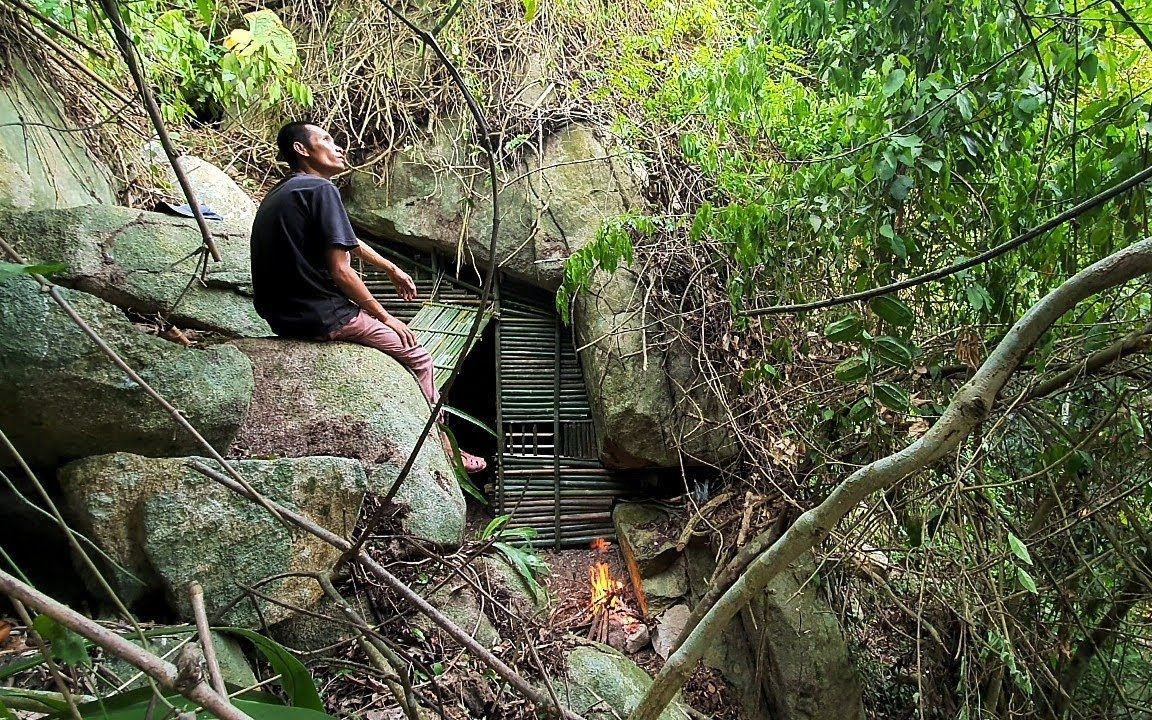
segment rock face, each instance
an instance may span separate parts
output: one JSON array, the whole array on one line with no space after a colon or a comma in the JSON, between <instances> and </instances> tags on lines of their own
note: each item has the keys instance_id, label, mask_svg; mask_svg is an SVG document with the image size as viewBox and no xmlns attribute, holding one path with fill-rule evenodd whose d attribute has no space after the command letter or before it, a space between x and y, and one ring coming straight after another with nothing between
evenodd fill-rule
<instances>
[{"instance_id":1,"label":"rock face","mask_svg":"<svg viewBox=\"0 0 1152 720\"><path fill-rule=\"evenodd\" d=\"M236 345L253 361L256 379L252 405L234 445L234 454L259 457L331 455L361 459L368 471L371 487L382 493L388 491L430 411L413 377L393 359L374 349L347 343L301 342L273 339L236 341ZM434 435L425 442L408 477L395 499L409 510L402 522L406 532L439 545L454 546L461 542L464 528L465 502L453 469Z\"/></svg>"},{"instance_id":2,"label":"rock face","mask_svg":"<svg viewBox=\"0 0 1152 720\"><path fill-rule=\"evenodd\" d=\"M620 158L621 151L604 143L588 126L572 125L544 138L542 154L527 152L525 161L510 173L517 179L500 194L500 228L496 264L515 278L554 291L563 279L563 260L593 239L603 221L639 207L639 181L631 167ZM469 252L486 264L492 222L491 193L487 171L485 162L473 153L470 122L445 121L429 136L395 155L379 172L381 180L368 173L356 173L347 188L347 208L354 222L377 235L419 247L434 248L454 255L462 238L467 238ZM461 177L456 166L467 166Z\"/></svg>"},{"instance_id":3,"label":"rock face","mask_svg":"<svg viewBox=\"0 0 1152 720\"><path fill-rule=\"evenodd\" d=\"M723 632L720 640L711 644L704 658L705 664L718 670L739 690L745 708L764 707L762 714L777 720L822 720L829 718L860 720L864 718L860 684L838 623L827 602L816 590L817 580L807 580L815 570L810 556L806 556L777 577ZM685 553L694 602L703 594L714 570L713 551L702 543L691 543Z\"/></svg>"},{"instance_id":4,"label":"rock face","mask_svg":"<svg viewBox=\"0 0 1152 720\"><path fill-rule=\"evenodd\" d=\"M68 117L56 92L21 60L12 57L8 64L0 58L0 208L31 209L74 206L95 203L110 203L114 201L112 174L105 164L93 157L79 133L60 131L80 125Z\"/></svg>"},{"instance_id":5,"label":"rock face","mask_svg":"<svg viewBox=\"0 0 1152 720\"><path fill-rule=\"evenodd\" d=\"M200 446L175 427L170 416L111 363L31 278L16 278L0 286L0 425L32 465L52 465L75 458L123 450L156 457L195 453ZM138 331L118 309L88 294L60 289L78 312L143 377L178 408L215 448L226 448L237 432L251 397L253 382L251 362L233 346L219 346L190 350Z\"/></svg>"},{"instance_id":6,"label":"rock face","mask_svg":"<svg viewBox=\"0 0 1152 720\"><path fill-rule=\"evenodd\" d=\"M251 276L248 235L210 222L222 262L209 261L202 283L199 279L198 251L203 239L193 220L109 205L93 205L69 209L0 215L6 236L29 260L64 262L69 268L53 279L145 315L164 314L180 326L216 331L231 336L268 336L271 329L256 313L251 300Z\"/></svg>"},{"instance_id":7,"label":"rock face","mask_svg":"<svg viewBox=\"0 0 1152 720\"><path fill-rule=\"evenodd\" d=\"M211 634L222 676L226 684L239 688L253 687L257 682L254 674L245 657L239 643L232 636L214 631ZM193 633L187 632L149 637L149 650L155 654L173 657L168 654L177 651L178 647L192 638ZM104 670L112 673L121 684L142 674L137 668L126 661L113 657L103 663ZM145 687L149 684L144 676L126 685L128 690ZM125 637L138 646L142 645L139 639L130 634Z\"/></svg>"},{"instance_id":8,"label":"rock face","mask_svg":"<svg viewBox=\"0 0 1152 720\"><path fill-rule=\"evenodd\" d=\"M231 231L247 234L250 230L257 206L248 194L227 173L206 160L194 156L186 155L180 157L177 161L193 189L198 202L209 207L224 218L223 223ZM180 205L187 202L174 171L158 142L154 141L145 148L146 159L163 181L163 187L156 189Z\"/></svg>"},{"instance_id":9,"label":"rock face","mask_svg":"<svg viewBox=\"0 0 1152 720\"><path fill-rule=\"evenodd\" d=\"M634 709L652 681L646 672L624 655L606 646L598 645L579 646L567 655L568 670L565 677L554 683L557 694L570 710L589 719L625 717ZM659 716L661 720L686 720L690 717L677 696Z\"/></svg>"},{"instance_id":10,"label":"rock face","mask_svg":"<svg viewBox=\"0 0 1152 720\"><path fill-rule=\"evenodd\" d=\"M63 467L58 475L62 489L80 530L134 577L115 570L109 573L121 597L130 602L150 591L163 590L170 604L187 620L193 619L186 585L197 579L204 587L209 617L243 595L240 585L252 585L273 575L289 572L314 572L329 569L340 555L336 549L303 533L293 534L265 510L185 466L185 458L150 458L123 453L86 458ZM362 467L354 460L326 457L235 461L234 466L260 493L345 537L354 529L367 483ZM283 602L311 609L323 594L316 583L306 578L284 578L261 586L261 591ZM271 625L292 615L291 610L262 601L259 615L246 600L224 615L225 623L259 628L261 616Z\"/></svg>"},{"instance_id":11,"label":"rock face","mask_svg":"<svg viewBox=\"0 0 1152 720\"><path fill-rule=\"evenodd\" d=\"M574 321L577 344L585 348L580 354L604 463L616 468L679 467L682 453L684 464L722 464L735 457L739 449L728 428L714 420L726 417L721 399L701 380L694 360L675 344L665 348L646 347L640 295L633 274L623 267L614 274L598 273L589 292L576 299Z\"/></svg>"},{"instance_id":12,"label":"rock face","mask_svg":"<svg viewBox=\"0 0 1152 720\"><path fill-rule=\"evenodd\" d=\"M820 720L833 717L848 720L864 720L859 681L852 663L837 619L808 578L815 569L809 557L775 579L761 595L755 598L742 616L746 632L755 637L771 638L771 642L761 643L757 664L762 668L764 690L774 718L782 720Z\"/></svg>"}]
</instances>

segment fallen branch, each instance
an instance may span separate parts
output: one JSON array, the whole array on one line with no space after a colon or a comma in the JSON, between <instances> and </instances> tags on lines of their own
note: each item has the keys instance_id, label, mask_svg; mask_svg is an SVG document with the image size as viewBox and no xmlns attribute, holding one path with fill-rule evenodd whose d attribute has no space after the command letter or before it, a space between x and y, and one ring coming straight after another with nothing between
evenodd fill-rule
<instances>
[{"instance_id":1,"label":"fallen branch","mask_svg":"<svg viewBox=\"0 0 1152 720\"><path fill-rule=\"evenodd\" d=\"M439 627L474 656L485 664L527 698L542 708L555 708L565 720L585 720L563 706L554 706L548 695L535 687L456 624L362 550L350 555L353 546L351 542L319 525L309 519L264 497L262 504L269 504L284 521L312 535L345 552L347 559L355 562L376 577ZM197 460L189 459L186 465L233 491L254 501L258 501L255 491L242 486L231 478Z\"/></svg>"},{"instance_id":2,"label":"fallen branch","mask_svg":"<svg viewBox=\"0 0 1152 720\"><path fill-rule=\"evenodd\" d=\"M870 494L889 487L954 451L969 434L987 418L1002 387L1041 337L1058 319L1081 301L1101 291L1152 272L1152 240L1144 240L1104 258L1073 276L1034 305L1016 322L968 383L961 387L940 419L921 437L902 450L858 469L835 488L823 502L802 514L769 549L755 559L744 573L705 614L667 661L629 720L655 720L687 679L710 643L747 602L801 555L823 540L840 520Z\"/></svg>"},{"instance_id":3,"label":"fallen branch","mask_svg":"<svg viewBox=\"0 0 1152 720\"><path fill-rule=\"evenodd\" d=\"M117 634L38 591L0 569L0 591L17 601L53 619L61 625L87 639L108 652L138 668L159 683L164 689L177 692L212 713L220 720L253 720L248 715L232 706L225 697L220 696L201 677L174 665L141 648Z\"/></svg>"}]
</instances>

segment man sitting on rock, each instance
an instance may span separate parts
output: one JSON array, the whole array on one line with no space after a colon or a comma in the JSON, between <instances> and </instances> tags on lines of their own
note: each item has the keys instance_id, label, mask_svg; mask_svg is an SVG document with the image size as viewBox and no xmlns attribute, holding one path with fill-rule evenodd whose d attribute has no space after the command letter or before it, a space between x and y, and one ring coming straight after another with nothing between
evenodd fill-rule
<instances>
[{"instance_id":1,"label":"man sitting on rock","mask_svg":"<svg viewBox=\"0 0 1152 720\"><path fill-rule=\"evenodd\" d=\"M292 173L270 190L260 205L253 222L251 241L251 262L255 308L277 335L292 338L353 342L378 349L406 366L415 376L428 403L433 406L438 400L431 357L406 324L386 311L374 297L350 263L353 255L387 273L402 300L416 299L416 286L409 275L356 238L338 190L330 179L346 168L343 152L328 132L311 123L293 122L280 129L277 139L279 158L290 166ZM487 467L484 459L461 451L462 464L469 473L480 473ZM446 452L452 453L446 438L442 436Z\"/></svg>"}]
</instances>

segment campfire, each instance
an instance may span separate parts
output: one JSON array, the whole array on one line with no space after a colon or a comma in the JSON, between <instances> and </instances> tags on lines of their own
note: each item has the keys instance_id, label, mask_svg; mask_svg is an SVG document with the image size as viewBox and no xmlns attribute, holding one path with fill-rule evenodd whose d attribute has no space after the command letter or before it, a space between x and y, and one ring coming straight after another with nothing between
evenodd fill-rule
<instances>
[{"instance_id":1,"label":"campfire","mask_svg":"<svg viewBox=\"0 0 1152 720\"><path fill-rule=\"evenodd\" d=\"M590 586L590 600L588 610L591 620L587 639L607 644L625 652L634 653L646 646L649 642L648 628L640 619L637 613L629 606L624 597L624 583L612 577L610 564L601 558L589 568ZM592 542L592 549L604 557L611 548L611 543L599 538Z\"/></svg>"}]
</instances>

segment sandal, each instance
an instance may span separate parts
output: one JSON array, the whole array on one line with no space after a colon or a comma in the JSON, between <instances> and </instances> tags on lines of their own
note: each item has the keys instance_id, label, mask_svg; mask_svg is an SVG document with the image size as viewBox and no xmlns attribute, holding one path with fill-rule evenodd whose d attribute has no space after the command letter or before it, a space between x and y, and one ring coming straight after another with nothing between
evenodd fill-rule
<instances>
[{"instance_id":1,"label":"sandal","mask_svg":"<svg viewBox=\"0 0 1152 720\"><path fill-rule=\"evenodd\" d=\"M487 463L483 458L466 452L461 449L460 454L461 462L467 474L471 475L483 472L487 469Z\"/></svg>"}]
</instances>

